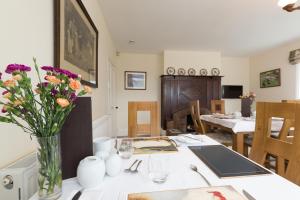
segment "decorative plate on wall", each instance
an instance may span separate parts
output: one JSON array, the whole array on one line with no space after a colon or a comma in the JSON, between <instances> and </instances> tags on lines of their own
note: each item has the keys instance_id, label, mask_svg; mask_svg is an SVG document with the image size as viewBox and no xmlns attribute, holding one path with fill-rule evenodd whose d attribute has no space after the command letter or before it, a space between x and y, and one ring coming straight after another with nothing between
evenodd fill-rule
<instances>
[{"instance_id":1,"label":"decorative plate on wall","mask_svg":"<svg viewBox=\"0 0 300 200\"><path fill-rule=\"evenodd\" d=\"M219 76L220 74L220 70L217 68L212 68L211 71L211 75L214 76Z\"/></svg>"},{"instance_id":2,"label":"decorative plate on wall","mask_svg":"<svg viewBox=\"0 0 300 200\"><path fill-rule=\"evenodd\" d=\"M200 68L200 75L203 76L207 76L208 72L207 69L202 68L201 70Z\"/></svg>"},{"instance_id":3,"label":"decorative plate on wall","mask_svg":"<svg viewBox=\"0 0 300 200\"><path fill-rule=\"evenodd\" d=\"M175 73L175 68L171 67L168 67L167 70L167 74L170 75L174 75Z\"/></svg>"},{"instance_id":4,"label":"decorative plate on wall","mask_svg":"<svg viewBox=\"0 0 300 200\"><path fill-rule=\"evenodd\" d=\"M184 70L186 69L180 68L178 70L178 75L185 75L186 71Z\"/></svg>"},{"instance_id":5,"label":"decorative plate on wall","mask_svg":"<svg viewBox=\"0 0 300 200\"><path fill-rule=\"evenodd\" d=\"M188 71L188 75L193 76L197 75L196 74L196 70L192 68L189 68Z\"/></svg>"}]
</instances>

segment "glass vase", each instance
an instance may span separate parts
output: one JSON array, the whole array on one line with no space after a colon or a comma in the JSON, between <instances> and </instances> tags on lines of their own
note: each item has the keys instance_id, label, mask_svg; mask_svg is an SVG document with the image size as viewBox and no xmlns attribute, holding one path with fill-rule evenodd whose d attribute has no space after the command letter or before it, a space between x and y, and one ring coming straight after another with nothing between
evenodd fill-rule
<instances>
[{"instance_id":1,"label":"glass vase","mask_svg":"<svg viewBox=\"0 0 300 200\"><path fill-rule=\"evenodd\" d=\"M49 137L36 137L39 144L37 155L38 159L39 166L38 177L38 196L40 200L53 200L57 199L61 196L62 190L62 178L61 163L60 140L60 135L59 134Z\"/></svg>"}]
</instances>

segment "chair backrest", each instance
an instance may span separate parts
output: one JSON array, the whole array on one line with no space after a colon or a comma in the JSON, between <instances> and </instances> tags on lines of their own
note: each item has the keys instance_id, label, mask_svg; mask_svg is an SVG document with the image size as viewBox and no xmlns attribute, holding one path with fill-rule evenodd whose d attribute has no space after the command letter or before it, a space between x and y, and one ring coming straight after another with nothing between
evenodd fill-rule
<instances>
[{"instance_id":1,"label":"chair backrest","mask_svg":"<svg viewBox=\"0 0 300 200\"><path fill-rule=\"evenodd\" d=\"M158 102L128 102L128 136L130 137L145 136L159 136L160 133L159 128L159 123L158 106ZM143 122L140 124L137 122L139 121L138 117L138 113L139 111L143 111L150 112L150 123L147 123Z\"/></svg>"},{"instance_id":2,"label":"chair backrest","mask_svg":"<svg viewBox=\"0 0 300 200\"><path fill-rule=\"evenodd\" d=\"M300 183L300 173L298 173L300 164L300 133L298 133L300 130L300 104L294 103L267 103L261 102L257 103L256 110L256 128L255 133L253 139L253 143L249 158L258 163L263 165L265 163L267 154L270 154L276 156L278 160L278 164L281 164L280 168L277 173L282 176L295 183L299 185ZM277 138L271 137L271 131L272 117L278 117L284 119L282 128ZM288 131L293 125L295 129L295 134L292 140L287 140Z\"/></svg>"},{"instance_id":3,"label":"chair backrest","mask_svg":"<svg viewBox=\"0 0 300 200\"><path fill-rule=\"evenodd\" d=\"M190 106L191 114L194 126L194 127L198 133L206 134L205 133L205 129L203 123L201 122L200 115L200 105L199 100L195 100L190 102Z\"/></svg>"},{"instance_id":4,"label":"chair backrest","mask_svg":"<svg viewBox=\"0 0 300 200\"><path fill-rule=\"evenodd\" d=\"M223 100L211 100L211 112L214 113L225 114L225 101Z\"/></svg>"}]
</instances>

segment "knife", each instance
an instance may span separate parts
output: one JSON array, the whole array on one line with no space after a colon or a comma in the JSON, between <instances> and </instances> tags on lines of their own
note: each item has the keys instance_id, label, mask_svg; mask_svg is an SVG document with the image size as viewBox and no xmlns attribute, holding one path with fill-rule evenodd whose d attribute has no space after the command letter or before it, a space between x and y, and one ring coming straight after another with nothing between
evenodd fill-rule
<instances>
[{"instance_id":1,"label":"knife","mask_svg":"<svg viewBox=\"0 0 300 200\"><path fill-rule=\"evenodd\" d=\"M257 200L245 190L244 190L242 191L245 196L250 200Z\"/></svg>"},{"instance_id":2,"label":"knife","mask_svg":"<svg viewBox=\"0 0 300 200\"><path fill-rule=\"evenodd\" d=\"M79 190L73 197L72 200L79 200L79 199L83 192L83 189Z\"/></svg>"}]
</instances>

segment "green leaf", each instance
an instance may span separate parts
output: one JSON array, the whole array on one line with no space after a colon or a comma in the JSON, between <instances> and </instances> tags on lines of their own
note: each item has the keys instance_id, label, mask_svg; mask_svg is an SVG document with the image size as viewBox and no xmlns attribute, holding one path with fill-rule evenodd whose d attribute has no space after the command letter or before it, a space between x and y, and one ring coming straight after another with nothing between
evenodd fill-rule
<instances>
[{"instance_id":1,"label":"green leaf","mask_svg":"<svg viewBox=\"0 0 300 200\"><path fill-rule=\"evenodd\" d=\"M11 119L6 117L0 116L0 122L8 123L12 123L12 120Z\"/></svg>"}]
</instances>

